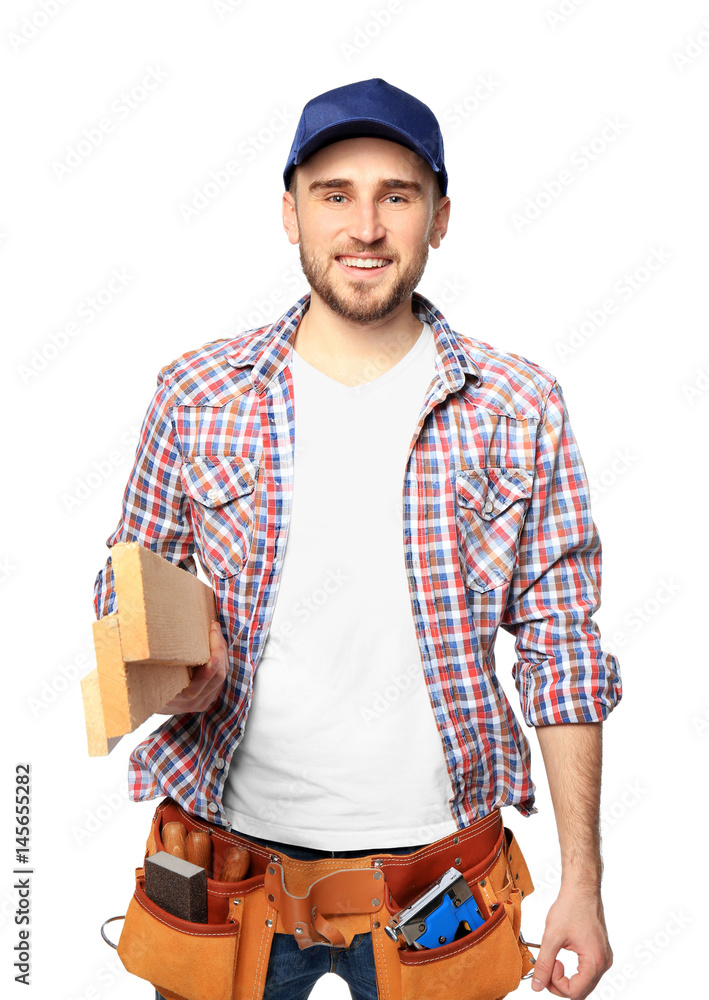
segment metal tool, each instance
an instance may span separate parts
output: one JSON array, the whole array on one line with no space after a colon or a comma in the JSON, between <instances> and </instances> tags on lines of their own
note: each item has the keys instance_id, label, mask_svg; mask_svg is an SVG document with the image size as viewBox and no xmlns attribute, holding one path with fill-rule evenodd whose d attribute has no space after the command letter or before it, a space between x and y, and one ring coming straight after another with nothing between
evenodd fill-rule
<instances>
[{"instance_id":1,"label":"metal tool","mask_svg":"<svg viewBox=\"0 0 709 1000\"><path fill-rule=\"evenodd\" d=\"M420 949L438 947L464 936L483 924L484 920L462 872L452 866L439 879L426 889L411 903L392 916L385 927L386 933L396 941L401 935L407 944Z\"/></svg>"}]
</instances>

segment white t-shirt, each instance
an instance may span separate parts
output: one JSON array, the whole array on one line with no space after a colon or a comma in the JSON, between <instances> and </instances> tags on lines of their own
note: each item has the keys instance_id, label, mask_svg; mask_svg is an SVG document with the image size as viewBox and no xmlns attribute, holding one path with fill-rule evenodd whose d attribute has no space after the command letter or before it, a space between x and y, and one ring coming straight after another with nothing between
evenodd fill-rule
<instances>
[{"instance_id":1,"label":"white t-shirt","mask_svg":"<svg viewBox=\"0 0 709 1000\"><path fill-rule=\"evenodd\" d=\"M282 573L272 624L255 672L253 697L243 736L230 765L223 802L228 820L242 833L330 851L405 846L431 842L457 830L449 805L453 790L425 681L416 635L404 559L402 515L403 478L411 440L435 366L436 352L432 327L425 323L418 339L396 366L359 386L347 386L325 375L294 351L292 359L295 414L295 455L293 504Z\"/></svg>"}]
</instances>

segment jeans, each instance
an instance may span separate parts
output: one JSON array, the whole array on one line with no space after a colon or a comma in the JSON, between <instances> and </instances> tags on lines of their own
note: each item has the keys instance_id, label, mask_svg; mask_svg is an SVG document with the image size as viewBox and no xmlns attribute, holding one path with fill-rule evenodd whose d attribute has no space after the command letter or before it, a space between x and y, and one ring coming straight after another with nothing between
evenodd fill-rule
<instances>
[{"instance_id":1,"label":"jeans","mask_svg":"<svg viewBox=\"0 0 709 1000\"><path fill-rule=\"evenodd\" d=\"M341 948L317 945L301 950L292 934L274 933L263 996L263 1000L306 1000L318 979L330 971L344 979L348 986L353 1000L377 1000L376 972L370 932L355 934L349 948ZM422 849L426 844L398 848L384 847L362 850L325 851L264 839L232 829L235 834L300 860L310 860L328 857L357 857L380 853L406 854ZM156 1000L164 999L156 990Z\"/></svg>"}]
</instances>

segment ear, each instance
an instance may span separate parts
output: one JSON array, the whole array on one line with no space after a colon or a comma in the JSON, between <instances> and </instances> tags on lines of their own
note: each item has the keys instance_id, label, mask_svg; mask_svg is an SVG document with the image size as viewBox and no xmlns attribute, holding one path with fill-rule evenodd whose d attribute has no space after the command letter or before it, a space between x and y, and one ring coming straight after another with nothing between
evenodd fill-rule
<instances>
[{"instance_id":1,"label":"ear","mask_svg":"<svg viewBox=\"0 0 709 1000\"><path fill-rule=\"evenodd\" d=\"M286 191L283 196L282 215L284 229L290 243L296 245L299 241L299 230L294 198L290 192Z\"/></svg>"},{"instance_id":2,"label":"ear","mask_svg":"<svg viewBox=\"0 0 709 1000\"><path fill-rule=\"evenodd\" d=\"M447 231L450 213L450 198L442 195L439 199L434 221L433 231L429 243L432 248L438 248Z\"/></svg>"}]
</instances>

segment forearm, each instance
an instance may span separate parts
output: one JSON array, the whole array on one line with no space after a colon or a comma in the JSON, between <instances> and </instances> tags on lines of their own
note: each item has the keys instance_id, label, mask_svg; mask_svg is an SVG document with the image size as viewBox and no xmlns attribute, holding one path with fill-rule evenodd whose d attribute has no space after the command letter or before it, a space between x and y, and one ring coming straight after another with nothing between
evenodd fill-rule
<instances>
[{"instance_id":1,"label":"forearm","mask_svg":"<svg viewBox=\"0 0 709 1000\"><path fill-rule=\"evenodd\" d=\"M602 757L602 723L570 723L537 727L536 731L541 749L553 804L561 854L562 870L562 888L584 889L594 893L600 892L602 869L600 846L600 800Z\"/></svg>"},{"instance_id":2,"label":"forearm","mask_svg":"<svg viewBox=\"0 0 709 1000\"><path fill-rule=\"evenodd\" d=\"M555 995L581 1000L589 995L612 963L613 957L608 938L600 892L602 865L600 851L600 801L602 744L601 723L569 723L536 728L547 774L554 809L562 860L561 888L557 899L548 912L539 955L535 965L532 987L535 992L546 987ZM562 948L577 952L578 970L572 977L567 977L557 955Z\"/></svg>"}]
</instances>

